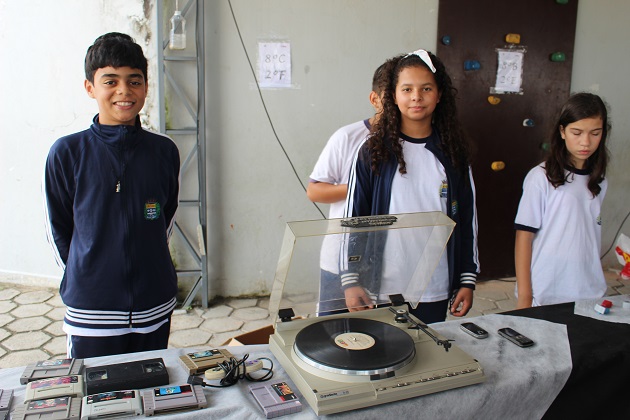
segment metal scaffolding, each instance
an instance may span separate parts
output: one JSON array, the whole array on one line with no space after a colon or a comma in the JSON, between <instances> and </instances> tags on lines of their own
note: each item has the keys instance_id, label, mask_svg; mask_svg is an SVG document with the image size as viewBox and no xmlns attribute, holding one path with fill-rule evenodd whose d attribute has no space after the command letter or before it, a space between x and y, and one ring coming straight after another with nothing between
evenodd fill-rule
<instances>
[{"instance_id":1,"label":"metal scaffolding","mask_svg":"<svg viewBox=\"0 0 630 420\"><path fill-rule=\"evenodd\" d=\"M204 308L208 308L208 271L206 254L207 234L206 169L205 115L205 90L204 23L204 0L188 0L181 10L187 22L187 47L183 50L170 50L169 45L169 31L168 18L174 12L175 0L158 0L157 5L157 32L161 40L158 47L158 87L160 118L160 131L173 139L178 145L182 158L181 171L181 186L183 191L185 185L194 185L194 177L196 173L198 187L197 197L183 198L180 191L180 206L174 229L194 267L190 270L176 266L178 278L189 277L196 278L192 288L182 303L182 307L189 307L196 295L201 292L201 302ZM189 217L186 213L193 213L196 207L198 211L198 222L195 229L186 229L186 225L195 224L194 217ZM196 92L190 92L192 73L196 73Z\"/></svg>"}]
</instances>

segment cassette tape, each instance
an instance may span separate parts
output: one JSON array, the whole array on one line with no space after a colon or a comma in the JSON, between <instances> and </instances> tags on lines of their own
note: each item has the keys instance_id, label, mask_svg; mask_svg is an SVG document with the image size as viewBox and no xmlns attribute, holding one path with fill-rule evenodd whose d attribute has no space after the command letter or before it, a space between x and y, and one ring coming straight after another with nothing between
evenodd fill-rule
<instances>
[{"instance_id":1,"label":"cassette tape","mask_svg":"<svg viewBox=\"0 0 630 420\"><path fill-rule=\"evenodd\" d=\"M34 400L48 399L65 396L82 398L84 396L83 387L84 382L82 376L78 375L74 375L70 376L66 376L46 379L29 382L26 387L24 401L26 402Z\"/></svg>"},{"instance_id":2,"label":"cassette tape","mask_svg":"<svg viewBox=\"0 0 630 420\"><path fill-rule=\"evenodd\" d=\"M12 390L0 390L0 420L3 420L7 418L12 400L14 391Z\"/></svg>"},{"instance_id":3,"label":"cassette tape","mask_svg":"<svg viewBox=\"0 0 630 420\"><path fill-rule=\"evenodd\" d=\"M302 405L297 396L292 390L286 382L280 382L272 384L258 384L249 386L250 391L263 410L267 419L289 414L296 413L302 411Z\"/></svg>"},{"instance_id":4,"label":"cassette tape","mask_svg":"<svg viewBox=\"0 0 630 420\"><path fill-rule=\"evenodd\" d=\"M84 364L83 359L52 359L54 360L39 361L26 367L20 379L20 383L24 385L29 382L37 380L63 376L80 375Z\"/></svg>"},{"instance_id":5,"label":"cassette tape","mask_svg":"<svg viewBox=\"0 0 630 420\"><path fill-rule=\"evenodd\" d=\"M11 416L12 420L37 420L45 418L51 420L65 419L76 420L80 420L81 402L81 398L71 397L57 398L31 401L17 406Z\"/></svg>"},{"instance_id":6,"label":"cassette tape","mask_svg":"<svg viewBox=\"0 0 630 420\"><path fill-rule=\"evenodd\" d=\"M169 384L169 374L162 358L153 358L144 360L86 368L85 375L86 390L88 395L120 390L149 388Z\"/></svg>"},{"instance_id":7,"label":"cassette tape","mask_svg":"<svg viewBox=\"0 0 630 420\"><path fill-rule=\"evenodd\" d=\"M113 391L85 396L82 401L81 420L88 420L92 419L121 417L138 416L143 413L140 395L138 390L125 390L121 391Z\"/></svg>"},{"instance_id":8,"label":"cassette tape","mask_svg":"<svg viewBox=\"0 0 630 420\"><path fill-rule=\"evenodd\" d=\"M180 360L184 367L188 372L189 375L199 374L211 368L218 366L218 364L229 360L234 357L227 349L212 349L204 351L191 353L180 356Z\"/></svg>"},{"instance_id":9,"label":"cassette tape","mask_svg":"<svg viewBox=\"0 0 630 420\"><path fill-rule=\"evenodd\" d=\"M144 411L145 416L150 416L167 412L199 409L207 407L207 402L201 386L185 384L186 385L172 386L147 390L142 391L142 395Z\"/></svg>"}]
</instances>

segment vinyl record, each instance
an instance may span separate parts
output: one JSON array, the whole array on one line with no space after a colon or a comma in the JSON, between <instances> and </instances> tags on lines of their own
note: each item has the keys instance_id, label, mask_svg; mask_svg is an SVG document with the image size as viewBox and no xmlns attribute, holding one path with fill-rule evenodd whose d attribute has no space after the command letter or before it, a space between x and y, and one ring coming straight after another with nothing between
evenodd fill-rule
<instances>
[{"instance_id":1,"label":"vinyl record","mask_svg":"<svg viewBox=\"0 0 630 420\"><path fill-rule=\"evenodd\" d=\"M294 345L294 349L298 357L306 363L310 365L329 372L356 375L368 375L383 374L400 368L411 362L415 355L415 348L414 341L408 333L394 326L375 320L359 318L337 318L314 323L304 328L297 334Z\"/></svg>"}]
</instances>

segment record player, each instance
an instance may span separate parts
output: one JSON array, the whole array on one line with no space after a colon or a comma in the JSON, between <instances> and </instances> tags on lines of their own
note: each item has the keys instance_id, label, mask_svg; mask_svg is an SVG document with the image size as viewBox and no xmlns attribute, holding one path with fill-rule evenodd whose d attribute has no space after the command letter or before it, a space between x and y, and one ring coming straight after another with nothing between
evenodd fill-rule
<instances>
[{"instance_id":1,"label":"record player","mask_svg":"<svg viewBox=\"0 0 630 420\"><path fill-rule=\"evenodd\" d=\"M275 320L275 333L270 336L269 347L317 415L329 414L386 403L479 383L484 380L483 369L476 360L409 313L406 302L417 305L436 268L444 263L443 255L455 223L441 212L429 212L352 218L291 222L287 224L270 301L269 309ZM341 283L348 273L356 275L373 302L374 309L357 311L347 305Z\"/></svg>"}]
</instances>

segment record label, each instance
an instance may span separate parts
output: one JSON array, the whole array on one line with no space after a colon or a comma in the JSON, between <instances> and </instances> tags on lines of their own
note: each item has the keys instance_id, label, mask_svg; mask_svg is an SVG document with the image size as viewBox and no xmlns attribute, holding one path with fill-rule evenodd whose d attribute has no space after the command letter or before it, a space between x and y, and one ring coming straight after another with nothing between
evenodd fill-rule
<instances>
[{"instance_id":1,"label":"record label","mask_svg":"<svg viewBox=\"0 0 630 420\"><path fill-rule=\"evenodd\" d=\"M375 339L368 335L358 332L341 333L336 337L334 341L337 346L350 350L365 350L370 348L374 346L376 342Z\"/></svg>"}]
</instances>

